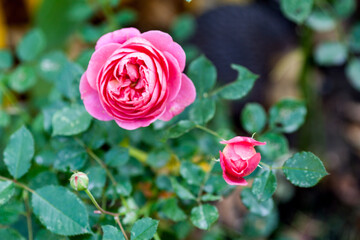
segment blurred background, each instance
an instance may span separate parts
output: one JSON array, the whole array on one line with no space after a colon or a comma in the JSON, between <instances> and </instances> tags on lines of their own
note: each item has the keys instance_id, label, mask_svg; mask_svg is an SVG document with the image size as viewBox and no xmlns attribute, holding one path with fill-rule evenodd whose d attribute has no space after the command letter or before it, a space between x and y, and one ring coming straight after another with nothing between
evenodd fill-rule
<instances>
[{"instance_id":1,"label":"blurred background","mask_svg":"<svg viewBox=\"0 0 360 240\"><path fill-rule=\"evenodd\" d=\"M321 43L329 41L345 42L352 41L358 44L360 32L359 27L360 15L359 2L348 0L329 1L325 0L316 1L313 12L304 24L299 25L287 19L282 12L279 1L231 0L87 0L1 0L0 11L0 48L13 51L24 35L32 28L37 27L44 33L48 49L63 49L69 58L77 62L85 68L92 53L94 44L99 37L109 31L123 27L133 26L143 31L157 29L169 32L185 49L188 63L199 55L204 54L216 65L220 82L230 82L236 78L236 72L229 67L231 63L243 65L261 77L248 97L244 100L232 103L227 119L233 123L239 133L243 132L240 123L239 116L245 102L256 101L268 108L277 101L286 97L302 98L306 101L308 112L306 123L297 133L287 135L290 147L314 152L321 157L330 175L326 177L314 188L294 188L283 178L279 178L279 188L275 194L279 212L278 216L251 219L243 217L247 211L242 204L237 191L219 203L220 223L208 233L193 231L187 239L199 239L201 235L206 239L232 239L232 234L242 234L253 238L288 239L360 239L360 79L360 65L355 65L351 70L347 63L358 56L358 51L347 49L345 58L340 49L333 50L333 55L322 57L318 47Z\"/></svg>"}]
</instances>

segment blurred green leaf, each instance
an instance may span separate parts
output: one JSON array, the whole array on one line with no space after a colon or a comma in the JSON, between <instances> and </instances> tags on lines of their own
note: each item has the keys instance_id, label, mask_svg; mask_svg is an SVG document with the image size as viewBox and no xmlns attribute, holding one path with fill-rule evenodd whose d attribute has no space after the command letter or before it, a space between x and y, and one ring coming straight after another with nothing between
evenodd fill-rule
<instances>
[{"instance_id":1,"label":"blurred green leaf","mask_svg":"<svg viewBox=\"0 0 360 240\"><path fill-rule=\"evenodd\" d=\"M178 42L182 42L188 40L195 32L196 22L194 16L193 16L189 14L182 14L176 19L171 28L171 34L174 39L174 41Z\"/></svg>"},{"instance_id":2,"label":"blurred green leaf","mask_svg":"<svg viewBox=\"0 0 360 240\"><path fill-rule=\"evenodd\" d=\"M102 194L106 181L106 172L102 167L96 166L92 166L85 171L87 174L89 179L89 183L88 188L96 198L101 198Z\"/></svg>"},{"instance_id":3,"label":"blurred green leaf","mask_svg":"<svg viewBox=\"0 0 360 240\"><path fill-rule=\"evenodd\" d=\"M171 181L172 187L177 196L182 199L185 200L194 200L196 199L194 195L186 188L178 182L175 178L171 178Z\"/></svg>"},{"instance_id":4,"label":"blurred green leaf","mask_svg":"<svg viewBox=\"0 0 360 240\"><path fill-rule=\"evenodd\" d=\"M34 86L37 80L36 73L33 67L26 65L20 65L10 74L9 81L9 87L13 90L19 93L22 93Z\"/></svg>"},{"instance_id":5,"label":"blurred green leaf","mask_svg":"<svg viewBox=\"0 0 360 240\"><path fill-rule=\"evenodd\" d=\"M267 160L271 162L273 162L278 158L282 156L287 153L288 153L289 149L288 148L288 142L284 135L279 133L269 132L267 132L259 137L257 141L265 142L268 144L260 146L257 147L262 155Z\"/></svg>"},{"instance_id":6,"label":"blurred green leaf","mask_svg":"<svg viewBox=\"0 0 360 240\"><path fill-rule=\"evenodd\" d=\"M242 112L241 116L242 124L244 128L247 132L251 134L256 132L259 133L262 131L266 124L267 118L266 113L264 109L260 104L254 103L249 103L247 104L246 104Z\"/></svg>"},{"instance_id":7,"label":"blurred green leaf","mask_svg":"<svg viewBox=\"0 0 360 240\"><path fill-rule=\"evenodd\" d=\"M84 205L77 197L77 196L65 188L58 186L49 186L38 189L32 196L32 205L34 213L39 219L41 223L45 225L51 232L67 236L89 233L88 214Z\"/></svg>"},{"instance_id":8,"label":"blurred green leaf","mask_svg":"<svg viewBox=\"0 0 360 240\"><path fill-rule=\"evenodd\" d=\"M29 183L29 187L33 189L36 189L47 186L48 185L58 185L59 183L56 174L52 172L48 171L45 171L41 172L34 177L32 177L30 182Z\"/></svg>"},{"instance_id":9,"label":"blurred green leaf","mask_svg":"<svg viewBox=\"0 0 360 240\"><path fill-rule=\"evenodd\" d=\"M64 236L57 235L47 230L43 229L40 229L36 234L35 240L68 240L68 238Z\"/></svg>"},{"instance_id":10,"label":"blurred green leaf","mask_svg":"<svg viewBox=\"0 0 360 240\"><path fill-rule=\"evenodd\" d=\"M116 187L116 193L122 196L129 196L131 193L133 188L132 187L131 181L130 181L129 177L124 176L120 175L116 176L116 178L117 183Z\"/></svg>"},{"instance_id":11,"label":"blurred green leaf","mask_svg":"<svg viewBox=\"0 0 360 240\"><path fill-rule=\"evenodd\" d=\"M201 56L196 59L189 65L187 73L188 77L192 80L195 86L197 94L197 97L202 98L203 94L206 93L213 88L216 82L217 74L216 68L215 67L210 60L208 60L205 56Z\"/></svg>"},{"instance_id":12,"label":"blurred green leaf","mask_svg":"<svg viewBox=\"0 0 360 240\"><path fill-rule=\"evenodd\" d=\"M159 150L161 151L154 151L150 152L146 161L149 165L155 168L160 168L166 165L170 159L171 156L169 152L164 150Z\"/></svg>"},{"instance_id":13,"label":"blurred green leaf","mask_svg":"<svg viewBox=\"0 0 360 240\"><path fill-rule=\"evenodd\" d=\"M356 4L356 0L334 0L334 9L338 16L345 18L349 17L355 12L357 3Z\"/></svg>"},{"instance_id":14,"label":"blurred green leaf","mask_svg":"<svg viewBox=\"0 0 360 240\"><path fill-rule=\"evenodd\" d=\"M207 202L205 201L217 201L222 199L222 197L217 195L207 194L206 194L201 197L201 201Z\"/></svg>"},{"instance_id":15,"label":"blurred green leaf","mask_svg":"<svg viewBox=\"0 0 360 240\"><path fill-rule=\"evenodd\" d=\"M250 213L245 217L244 222L244 230L243 228L244 234L248 237L266 237L270 236L272 232L276 229L279 223L279 217L277 212L274 208L269 215L265 216L260 216L253 213Z\"/></svg>"},{"instance_id":16,"label":"blurred green leaf","mask_svg":"<svg viewBox=\"0 0 360 240\"><path fill-rule=\"evenodd\" d=\"M57 153L57 157L54 163L54 168L58 170L66 172L69 171L73 171L81 169L85 164L88 157L87 153L84 148L81 147L77 145L73 145L75 146L70 146L64 149L62 149Z\"/></svg>"},{"instance_id":17,"label":"blurred green leaf","mask_svg":"<svg viewBox=\"0 0 360 240\"><path fill-rule=\"evenodd\" d=\"M11 228L4 228L0 229L0 234L1 238L5 240L5 239L8 240L25 240L25 239L20 233L15 230Z\"/></svg>"},{"instance_id":18,"label":"blurred green leaf","mask_svg":"<svg viewBox=\"0 0 360 240\"><path fill-rule=\"evenodd\" d=\"M186 215L184 212L178 205L176 198L168 198L170 199L166 199L164 204L161 209L161 212L168 218L176 222L184 220L188 217Z\"/></svg>"},{"instance_id":19,"label":"blurred green leaf","mask_svg":"<svg viewBox=\"0 0 360 240\"><path fill-rule=\"evenodd\" d=\"M271 171L265 171L255 178L252 187L252 193L256 196L259 201L265 201L271 198L277 187L277 183L275 174Z\"/></svg>"},{"instance_id":20,"label":"blurred green leaf","mask_svg":"<svg viewBox=\"0 0 360 240\"><path fill-rule=\"evenodd\" d=\"M303 101L292 99L283 99L270 108L270 112L269 123L271 128L277 130L287 133L291 133L295 131L304 123L307 111L306 107Z\"/></svg>"},{"instance_id":21,"label":"blurred green leaf","mask_svg":"<svg viewBox=\"0 0 360 240\"><path fill-rule=\"evenodd\" d=\"M106 152L105 157L105 161L108 166L115 167L119 167L127 163L129 159L129 150L126 148L115 146L116 147L112 147L109 151Z\"/></svg>"},{"instance_id":22,"label":"blurred green leaf","mask_svg":"<svg viewBox=\"0 0 360 240\"><path fill-rule=\"evenodd\" d=\"M202 99L197 99L193 104L191 109L190 110L189 115L190 119L196 123L197 124L203 125L210 121L214 116L215 114L216 108L215 101L214 99L206 98L200 98Z\"/></svg>"},{"instance_id":23,"label":"blurred green leaf","mask_svg":"<svg viewBox=\"0 0 360 240\"><path fill-rule=\"evenodd\" d=\"M92 118L87 112L83 106L77 105L72 105L74 106L64 108L60 110L55 113L52 119L53 132L53 136L59 135L68 136L75 135L87 130L91 122Z\"/></svg>"},{"instance_id":24,"label":"blurred green leaf","mask_svg":"<svg viewBox=\"0 0 360 240\"><path fill-rule=\"evenodd\" d=\"M75 99L80 96L79 87L81 77L84 72L84 71L81 66L75 63L70 62L66 62L61 71L59 75L59 77L55 83L57 89L65 96L70 99Z\"/></svg>"},{"instance_id":25,"label":"blurred green leaf","mask_svg":"<svg viewBox=\"0 0 360 240\"><path fill-rule=\"evenodd\" d=\"M10 225L16 222L19 218L21 213L25 212L25 208L23 202L13 199L10 200L12 201L9 201L0 207L0 224L5 225Z\"/></svg>"},{"instance_id":26,"label":"blurred green leaf","mask_svg":"<svg viewBox=\"0 0 360 240\"><path fill-rule=\"evenodd\" d=\"M300 0L302 1L294 0L281 0L280 3L282 12L283 12L286 17L295 22L299 24L299 23L303 23L307 18L311 12L313 5L313 0Z\"/></svg>"},{"instance_id":27,"label":"blurred green leaf","mask_svg":"<svg viewBox=\"0 0 360 240\"><path fill-rule=\"evenodd\" d=\"M237 100L242 98L246 96L250 91L253 87L255 82L258 77L258 76L254 74L244 67L236 64L232 64L231 67L238 72L238 76L236 80L233 82L228 84L221 88L219 92L220 97L224 99L233 100Z\"/></svg>"},{"instance_id":28,"label":"blurred green leaf","mask_svg":"<svg viewBox=\"0 0 360 240\"><path fill-rule=\"evenodd\" d=\"M14 183L11 181L0 181L0 206L4 204L14 195L15 191Z\"/></svg>"},{"instance_id":29,"label":"blurred green leaf","mask_svg":"<svg viewBox=\"0 0 360 240\"><path fill-rule=\"evenodd\" d=\"M320 32L329 31L335 28L336 24L336 20L331 16L329 12L322 10L314 10L309 17L306 22L307 25L312 29Z\"/></svg>"},{"instance_id":30,"label":"blurred green leaf","mask_svg":"<svg viewBox=\"0 0 360 240\"><path fill-rule=\"evenodd\" d=\"M3 49L1 50L0 51L0 70L6 70L12 67L14 62L14 60L12 54L10 50Z\"/></svg>"},{"instance_id":31,"label":"blurred green leaf","mask_svg":"<svg viewBox=\"0 0 360 240\"><path fill-rule=\"evenodd\" d=\"M169 138L177 138L188 132L195 127L195 123L192 122L187 120L181 120L176 124L170 127L167 131L166 137Z\"/></svg>"},{"instance_id":32,"label":"blurred green leaf","mask_svg":"<svg viewBox=\"0 0 360 240\"><path fill-rule=\"evenodd\" d=\"M221 175L211 175L205 185L204 190L209 193L221 195L227 194L226 193L235 188L233 185L231 185L227 184Z\"/></svg>"},{"instance_id":33,"label":"blurred green leaf","mask_svg":"<svg viewBox=\"0 0 360 240\"><path fill-rule=\"evenodd\" d=\"M184 239L188 236L190 232L193 228L189 221L182 221L177 223L173 225L172 224L172 229L174 232L174 233L178 239Z\"/></svg>"},{"instance_id":34,"label":"blurred green leaf","mask_svg":"<svg viewBox=\"0 0 360 240\"><path fill-rule=\"evenodd\" d=\"M297 153L287 160L285 162L283 166L283 171L287 179L293 184L300 187L311 187L317 184L322 178L328 174L323 164L319 158L310 152L300 152L302 153Z\"/></svg>"},{"instance_id":35,"label":"blurred green leaf","mask_svg":"<svg viewBox=\"0 0 360 240\"><path fill-rule=\"evenodd\" d=\"M355 52L359 53L360 51L360 22L358 22L352 27L350 32L349 41L350 49L351 49Z\"/></svg>"},{"instance_id":36,"label":"blurred green leaf","mask_svg":"<svg viewBox=\"0 0 360 240\"><path fill-rule=\"evenodd\" d=\"M172 191L172 187L170 178L168 176L164 175L160 175L156 178L155 182L157 187L161 190Z\"/></svg>"},{"instance_id":37,"label":"blurred green leaf","mask_svg":"<svg viewBox=\"0 0 360 240\"><path fill-rule=\"evenodd\" d=\"M186 55L186 62L187 66L189 64L197 58L201 53L198 47L192 44L187 44L183 46L182 46Z\"/></svg>"},{"instance_id":38,"label":"blurred green leaf","mask_svg":"<svg viewBox=\"0 0 360 240\"><path fill-rule=\"evenodd\" d=\"M46 40L43 32L39 29L34 29L30 31L22 38L22 39L16 49L16 52L21 61L31 61L37 58L42 52L45 49L46 45Z\"/></svg>"},{"instance_id":39,"label":"blurred green leaf","mask_svg":"<svg viewBox=\"0 0 360 240\"><path fill-rule=\"evenodd\" d=\"M35 161L38 165L43 166L50 166L54 163L56 159L56 155L54 151L46 149L44 149L44 150L37 154L35 158Z\"/></svg>"},{"instance_id":40,"label":"blurred green leaf","mask_svg":"<svg viewBox=\"0 0 360 240\"><path fill-rule=\"evenodd\" d=\"M82 68L87 69L87 67L91 58L92 54L94 53L94 49L90 48L92 49L89 49L82 51L78 57L77 57L76 61Z\"/></svg>"},{"instance_id":41,"label":"blurred green leaf","mask_svg":"<svg viewBox=\"0 0 360 240\"><path fill-rule=\"evenodd\" d=\"M205 172L198 166L192 163L187 161L183 161L180 168L180 173L181 175L188 184L193 185L199 186L202 184L205 177Z\"/></svg>"},{"instance_id":42,"label":"blurred green leaf","mask_svg":"<svg viewBox=\"0 0 360 240\"><path fill-rule=\"evenodd\" d=\"M10 115L8 114L4 111L0 110L0 128L3 127L7 127L10 123Z\"/></svg>"},{"instance_id":43,"label":"blurred green leaf","mask_svg":"<svg viewBox=\"0 0 360 240\"><path fill-rule=\"evenodd\" d=\"M96 26L89 24L85 25L80 29L80 31L81 35L84 40L85 41L89 43L93 43L97 41L100 37L106 33L106 25L96 25Z\"/></svg>"},{"instance_id":44,"label":"blurred green leaf","mask_svg":"<svg viewBox=\"0 0 360 240\"><path fill-rule=\"evenodd\" d=\"M131 230L131 240L148 240L152 239L156 232L158 225L159 221L146 217L148 218L143 218L137 221L136 221Z\"/></svg>"},{"instance_id":45,"label":"blurred green leaf","mask_svg":"<svg viewBox=\"0 0 360 240\"><path fill-rule=\"evenodd\" d=\"M67 70L65 68L68 61L66 56L63 52L59 51L54 51L49 53L48 53L41 58L38 65L38 72L40 76L44 79L48 81L53 82L61 81L60 79L62 72Z\"/></svg>"},{"instance_id":46,"label":"blurred green leaf","mask_svg":"<svg viewBox=\"0 0 360 240\"><path fill-rule=\"evenodd\" d=\"M345 71L347 76L350 81L351 84L356 90L360 91L360 59L356 58L357 59L353 59L347 64L346 69Z\"/></svg>"},{"instance_id":47,"label":"blurred green leaf","mask_svg":"<svg viewBox=\"0 0 360 240\"><path fill-rule=\"evenodd\" d=\"M206 230L210 228L212 224L218 220L219 214L217 209L214 205L204 204L199 206L195 207L191 210L191 214L190 218L192 223L197 227L201 229Z\"/></svg>"},{"instance_id":48,"label":"blurred green leaf","mask_svg":"<svg viewBox=\"0 0 360 240\"><path fill-rule=\"evenodd\" d=\"M116 227L109 225L104 225L106 226L102 226L103 234L104 232L102 240L121 240L125 239L121 231L116 228Z\"/></svg>"},{"instance_id":49,"label":"blurred green leaf","mask_svg":"<svg viewBox=\"0 0 360 240\"><path fill-rule=\"evenodd\" d=\"M4 161L11 175L16 179L20 178L26 173L27 173L31 165L31 160L34 155L34 140L32 135L30 131L24 126L22 127L12 134L8 143L4 151Z\"/></svg>"},{"instance_id":50,"label":"blurred green leaf","mask_svg":"<svg viewBox=\"0 0 360 240\"><path fill-rule=\"evenodd\" d=\"M138 17L137 13L135 10L129 9L122 9L122 10L117 13L116 13L114 17L118 25L122 27L127 27L135 23Z\"/></svg>"},{"instance_id":51,"label":"blurred green leaf","mask_svg":"<svg viewBox=\"0 0 360 240\"><path fill-rule=\"evenodd\" d=\"M258 200L256 196L255 196L250 188L244 188L241 193L241 198L243 203L250 211L251 212L260 216L266 216L270 214L273 208L274 204L272 198L267 199L269 200L262 201Z\"/></svg>"},{"instance_id":52,"label":"blurred green leaf","mask_svg":"<svg viewBox=\"0 0 360 240\"><path fill-rule=\"evenodd\" d=\"M338 42L325 42L318 45L315 50L314 55L315 60L319 65L324 66L336 66L344 64L347 59L348 55L348 51L346 46L342 43Z\"/></svg>"}]
</instances>

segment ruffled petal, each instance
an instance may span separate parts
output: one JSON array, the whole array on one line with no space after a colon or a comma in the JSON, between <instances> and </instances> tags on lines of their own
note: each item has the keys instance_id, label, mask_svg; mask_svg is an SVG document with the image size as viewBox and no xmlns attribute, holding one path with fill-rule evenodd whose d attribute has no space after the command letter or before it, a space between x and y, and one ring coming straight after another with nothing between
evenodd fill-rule
<instances>
[{"instance_id":1,"label":"ruffled petal","mask_svg":"<svg viewBox=\"0 0 360 240\"><path fill-rule=\"evenodd\" d=\"M265 142L261 142L257 141L254 139L250 137L244 137L238 136L236 137L235 137L229 140L220 141L221 144L226 144L237 143L246 142L252 144L254 146L260 145L264 145L267 143Z\"/></svg>"},{"instance_id":2,"label":"ruffled petal","mask_svg":"<svg viewBox=\"0 0 360 240\"><path fill-rule=\"evenodd\" d=\"M244 186L247 185L247 181L242 177L235 177L229 174L228 175L226 171L223 172L223 177L226 182L230 185L240 185Z\"/></svg>"},{"instance_id":3,"label":"ruffled petal","mask_svg":"<svg viewBox=\"0 0 360 240\"><path fill-rule=\"evenodd\" d=\"M117 30L113 32L108 33L99 38L99 39L96 44L95 48L96 50L103 46L104 46L110 43L116 43L121 44L133 37L139 36L141 34L139 30L135 28L130 28L123 28L119 30Z\"/></svg>"},{"instance_id":4,"label":"ruffled petal","mask_svg":"<svg viewBox=\"0 0 360 240\"><path fill-rule=\"evenodd\" d=\"M256 153L253 157L246 161L248 162L248 167L244 170L243 175L244 176L250 175L257 167L258 166L261 159L261 157L260 153Z\"/></svg>"},{"instance_id":5,"label":"ruffled petal","mask_svg":"<svg viewBox=\"0 0 360 240\"><path fill-rule=\"evenodd\" d=\"M80 82L80 90L81 98L87 111L87 112L95 118L102 121L108 121L113 119L112 117L108 115L104 108L102 106L99 99L98 92L92 88L89 84L86 76L87 72L85 72L82 76Z\"/></svg>"},{"instance_id":6,"label":"ruffled petal","mask_svg":"<svg viewBox=\"0 0 360 240\"><path fill-rule=\"evenodd\" d=\"M133 120L125 120L127 121L115 120L115 121L121 128L129 130L133 130L138 128L141 127L146 127L150 125L150 124L156 120L156 118L152 118L154 119L144 120L135 119Z\"/></svg>"}]
</instances>

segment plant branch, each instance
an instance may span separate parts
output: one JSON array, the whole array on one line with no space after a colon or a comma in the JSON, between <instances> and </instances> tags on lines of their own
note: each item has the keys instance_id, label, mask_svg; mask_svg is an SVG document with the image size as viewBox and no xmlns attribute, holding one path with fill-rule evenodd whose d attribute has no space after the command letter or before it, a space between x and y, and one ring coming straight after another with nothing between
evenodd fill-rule
<instances>
[{"instance_id":1,"label":"plant branch","mask_svg":"<svg viewBox=\"0 0 360 240\"><path fill-rule=\"evenodd\" d=\"M33 240L32 221L31 218L31 209L29 205L29 202L28 193L29 192L25 191L23 196L26 210L27 227L28 229L28 240Z\"/></svg>"},{"instance_id":2,"label":"plant branch","mask_svg":"<svg viewBox=\"0 0 360 240\"><path fill-rule=\"evenodd\" d=\"M214 131L210 129L200 125L195 125L195 127L204 131L222 140L224 140L224 138L222 137Z\"/></svg>"},{"instance_id":3,"label":"plant branch","mask_svg":"<svg viewBox=\"0 0 360 240\"><path fill-rule=\"evenodd\" d=\"M258 162L260 163L258 164L266 167L270 170L277 169L283 169L283 167L274 167L262 162Z\"/></svg>"},{"instance_id":4,"label":"plant branch","mask_svg":"<svg viewBox=\"0 0 360 240\"><path fill-rule=\"evenodd\" d=\"M35 193L35 191L27 186L21 183L16 181L15 179L11 179L1 176L0 175L0 179L6 181L11 181L16 185L21 188L24 188L22 189L29 191L27 192Z\"/></svg>"}]
</instances>

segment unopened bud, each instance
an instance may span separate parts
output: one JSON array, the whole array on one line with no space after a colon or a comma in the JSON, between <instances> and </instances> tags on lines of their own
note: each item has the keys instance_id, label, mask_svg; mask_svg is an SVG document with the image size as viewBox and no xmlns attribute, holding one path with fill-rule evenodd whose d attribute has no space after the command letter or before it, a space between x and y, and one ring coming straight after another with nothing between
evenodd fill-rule
<instances>
[{"instance_id":1,"label":"unopened bud","mask_svg":"<svg viewBox=\"0 0 360 240\"><path fill-rule=\"evenodd\" d=\"M70 184L74 190L75 189L77 191L83 191L87 189L88 188L89 180L88 176L85 173L81 172L77 172L73 174L70 179Z\"/></svg>"}]
</instances>

